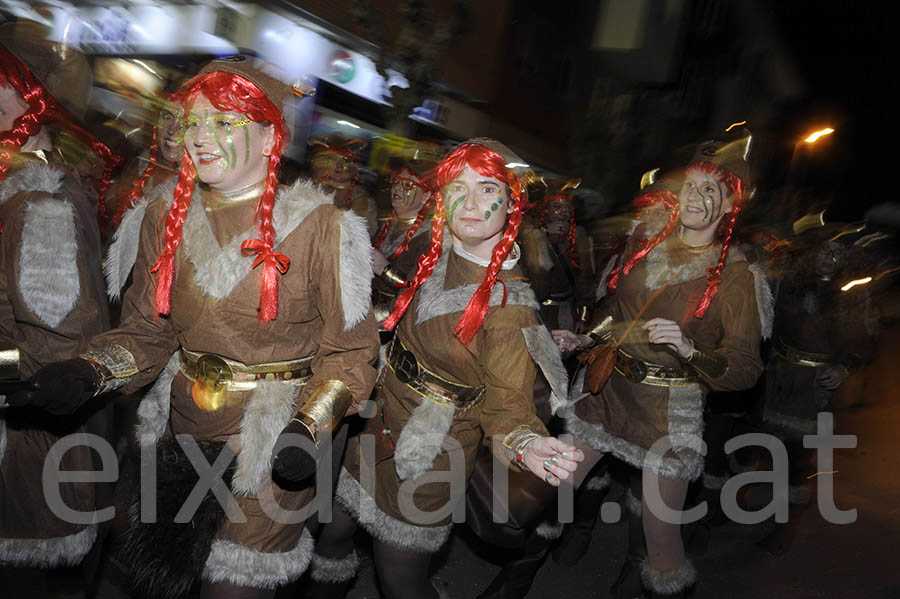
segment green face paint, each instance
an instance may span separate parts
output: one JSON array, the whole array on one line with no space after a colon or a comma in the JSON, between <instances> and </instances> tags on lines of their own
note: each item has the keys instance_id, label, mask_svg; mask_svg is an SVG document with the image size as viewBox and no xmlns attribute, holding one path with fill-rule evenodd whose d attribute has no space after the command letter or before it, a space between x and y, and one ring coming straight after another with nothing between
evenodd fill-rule
<instances>
[{"instance_id":1,"label":"green face paint","mask_svg":"<svg viewBox=\"0 0 900 599\"><path fill-rule=\"evenodd\" d=\"M453 215L459 206L467 199L467 195L463 194L456 199L451 206L450 210L448 212L448 220L452 219Z\"/></svg>"}]
</instances>

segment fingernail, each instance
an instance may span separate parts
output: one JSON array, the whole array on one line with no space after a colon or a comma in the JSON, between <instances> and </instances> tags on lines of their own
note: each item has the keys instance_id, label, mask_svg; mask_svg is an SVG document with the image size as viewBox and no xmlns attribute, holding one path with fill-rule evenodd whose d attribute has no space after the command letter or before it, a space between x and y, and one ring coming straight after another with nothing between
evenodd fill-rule
<instances>
[{"instance_id":1,"label":"fingernail","mask_svg":"<svg viewBox=\"0 0 900 599\"><path fill-rule=\"evenodd\" d=\"M551 460L554 464L558 464L559 462L559 458L554 456Z\"/></svg>"},{"instance_id":2,"label":"fingernail","mask_svg":"<svg viewBox=\"0 0 900 599\"><path fill-rule=\"evenodd\" d=\"M552 480L553 475L551 473L547 473L546 477L548 481L549 480Z\"/></svg>"},{"instance_id":3,"label":"fingernail","mask_svg":"<svg viewBox=\"0 0 900 599\"><path fill-rule=\"evenodd\" d=\"M544 466L547 468L551 467L551 462L549 461L544 461Z\"/></svg>"},{"instance_id":4,"label":"fingernail","mask_svg":"<svg viewBox=\"0 0 900 599\"><path fill-rule=\"evenodd\" d=\"M568 452L564 452L561 454L564 458L568 458L569 456Z\"/></svg>"}]
</instances>

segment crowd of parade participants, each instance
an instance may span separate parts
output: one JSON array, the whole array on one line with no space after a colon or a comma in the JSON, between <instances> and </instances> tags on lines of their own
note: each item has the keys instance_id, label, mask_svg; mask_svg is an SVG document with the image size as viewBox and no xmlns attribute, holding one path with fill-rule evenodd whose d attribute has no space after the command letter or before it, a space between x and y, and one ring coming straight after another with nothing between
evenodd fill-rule
<instances>
[{"instance_id":1,"label":"crowd of parade participants","mask_svg":"<svg viewBox=\"0 0 900 599\"><path fill-rule=\"evenodd\" d=\"M354 545L366 531L382 597L420 599L444 596L430 581L432 561L459 522L506 558L481 598L524 598L546 558L581 567L604 501L614 497L628 526L628 546L604 548L624 558L617 580L598 580L583 596L685 598L699 581L691 559L723 516L717 493L736 472L769 468L761 452L724 453L723 443L740 432L766 432L783 441L789 456L791 513L811 502L813 461L803 442L848 374L866 363L879 324L866 287L840 292L875 240L865 228L802 220L790 235L759 227L742 229L742 216L755 201L751 134L695 143L689 158L647 173L627 214L590 225L579 216L578 178L538 176L506 144L482 137L451 145L411 144L391 157L381 185L368 188L361 177L363 142L331 135L309 139L307 174L285 181L279 168L291 134L284 112L298 90L255 58L215 59L155 100L151 145L138 156L118 156L88 130L83 119L92 79L86 58L18 23L0 26L0 333L5 401L0 416L0 582L11 596L46 597L48 573L62 567L82 566L87 580L118 570L126 596L265 598L301 579L296 597L345 597L361 563ZM49 472L118 471L115 478L45 484ZM775 554L790 550L791 522L772 527L762 543ZM704 519L689 525L670 515L704 500L710 507ZM78 517L110 506L115 516Z\"/></svg>"}]
</instances>

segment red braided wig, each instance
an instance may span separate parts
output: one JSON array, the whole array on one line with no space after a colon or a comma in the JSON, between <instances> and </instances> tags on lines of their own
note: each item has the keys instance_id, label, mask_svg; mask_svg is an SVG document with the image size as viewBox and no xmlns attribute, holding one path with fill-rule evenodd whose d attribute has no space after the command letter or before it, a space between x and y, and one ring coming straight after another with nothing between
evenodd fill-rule
<instances>
[{"instance_id":1,"label":"red braided wig","mask_svg":"<svg viewBox=\"0 0 900 599\"><path fill-rule=\"evenodd\" d=\"M52 95L24 64L0 44L0 85L15 89L28 105L26 112L15 120L10 130L0 134L0 183L4 180L14 157L31 136L37 134L44 124L53 124L72 133L78 140L89 146L94 153L104 161L104 170L101 179L95 182L95 187L99 197L98 208L98 217L101 224L105 219L105 207L103 199L113 171L123 160L94 136L78 125L70 112L58 101Z\"/></svg>"},{"instance_id":2,"label":"red braided wig","mask_svg":"<svg viewBox=\"0 0 900 599\"><path fill-rule=\"evenodd\" d=\"M718 178L727 188L730 196L734 197L733 206L729 218L723 220L719 226L719 236L722 240L722 247L717 265L707 270L707 286L697 308L694 312L695 318L702 318L716 294L721 280L721 274L726 262L735 223L744 201L742 180L730 171L716 164L701 161L692 163L685 170L699 170ZM644 208L662 202L670 212L669 220L661 231L649 239L640 242L641 248L626 259L623 266L612 270L607 279L607 287L611 291L616 289L621 273L628 274L630 270L675 230L680 218L678 195L665 190L654 190L640 196L633 202L637 208Z\"/></svg>"},{"instance_id":3,"label":"red braided wig","mask_svg":"<svg viewBox=\"0 0 900 599\"><path fill-rule=\"evenodd\" d=\"M354 174L353 179L346 191L345 209L350 209L351 203L352 192L358 182L359 176L359 170L358 161L354 152L348 148L325 146L317 149L317 153L328 154L333 154L347 159L354 168ZM327 174L325 180L318 183L329 183L331 175Z\"/></svg>"},{"instance_id":4,"label":"red braided wig","mask_svg":"<svg viewBox=\"0 0 900 599\"><path fill-rule=\"evenodd\" d=\"M506 183L513 208L501 239L494 247L485 278L471 298L455 328L454 334L464 345L472 340L480 328L487 313L492 287L499 280L504 286L503 305L506 300L505 282L498 278L498 274L514 243L523 215L523 204L525 197L525 189L512 170L506 168L506 160L499 154L477 143L466 143L459 146L440 162L436 168L435 215L432 222L431 244L429 250L420 257L416 273L410 285L397 298L393 311L383 324L387 330L393 330L409 306L417 290L431 274L442 253L444 227L447 221L446 210L441 189L461 174L467 165L481 175L496 178Z\"/></svg>"},{"instance_id":5,"label":"red braided wig","mask_svg":"<svg viewBox=\"0 0 900 599\"><path fill-rule=\"evenodd\" d=\"M256 255L252 268L264 264L258 313L260 321L269 322L276 318L278 311L278 274L287 272L291 261L286 256L274 252L275 233L273 218L274 205L278 182L277 171L289 135L282 113L251 81L237 74L217 71L197 76L185 83L176 95L177 99L183 102L187 111L201 93L219 110L237 112L258 123L274 126L275 137L268 163L265 189L257 205L255 221L260 238L243 241L242 252L246 255ZM157 273L156 303L158 312L164 315L170 312L170 299L174 270L174 257L182 236L182 228L191 201L196 171L185 149L182 159L172 205L166 217L164 249L151 271Z\"/></svg>"},{"instance_id":6,"label":"red braided wig","mask_svg":"<svg viewBox=\"0 0 900 599\"><path fill-rule=\"evenodd\" d=\"M570 204L569 226L567 231L568 251L569 262L572 267L581 271L582 268L577 259L576 244L576 226L575 213L572 195L562 193L560 194L555 194L545 197L539 221L539 226L543 228L546 221L546 217L550 202L556 200L563 200Z\"/></svg>"}]
</instances>

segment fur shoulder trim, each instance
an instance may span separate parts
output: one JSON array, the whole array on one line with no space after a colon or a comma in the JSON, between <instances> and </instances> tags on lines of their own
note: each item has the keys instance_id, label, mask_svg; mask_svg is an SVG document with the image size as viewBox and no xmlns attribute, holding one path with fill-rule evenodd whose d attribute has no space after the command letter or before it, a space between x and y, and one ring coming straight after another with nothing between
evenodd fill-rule
<instances>
[{"instance_id":1,"label":"fur shoulder trim","mask_svg":"<svg viewBox=\"0 0 900 599\"><path fill-rule=\"evenodd\" d=\"M596 300L598 301L606 297L608 289L607 286L607 279L611 271L617 264L621 256L617 255L610 258L602 271L598 280L598 285L596 291Z\"/></svg>"},{"instance_id":2,"label":"fur shoulder trim","mask_svg":"<svg viewBox=\"0 0 900 599\"><path fill-rule=\"evenodd\" d=\"M749 270L753 274L756 299L759 315L761 327L761 336L763 340L771 338L773 330L775 299L764 269L760 264L754 264L749 266Z\"/></svg>"},{"instance_id":3,"label":"fur shoulder trim","mask_svg":"<svg viewBox=\"0 0 900 599\"><path fill-rule=\"evenodd\" d=\"M479 286L475 283L461 286L448 290L444 289L448 263L449 241L445 241L443 252L431 275L420 287L416 321L417 325L437 317L463 311ZM531 286L526 281L513 281L506 284L507 298L506 305L518 305L540 310ZM503 303L504 286L500 282L493 286L489 303L490 308L499 306Z\"/></svg>"},{"instance_id":4,"label":"fur shoulder trim","mask_svg":"<svg viewBox=\"0 0 900 599\"><path fill-rule=\"evenodd\" d=\"M80 285L78 263L78 249L75 212L72 204L65 200L50 198L26 202L19 259L19 274L18 289L28 309L51 329L59 326L76 305L80 295Z\"/></svg>"},{"instance_id":5,"label":"fur shoulder trim","mask_svg":"<svg viewBox=\"0 0 900 599\"><path fill-rule=\"evenodd\" d=\"M645 284L648 289L655 290L669 282L670 286L705 277L708 269L715 267L720 255L720 246L716 244L701 252L695 253L687 264L679 262L671 263L672 252L668 251L662 244L649 253L644 260L646 267L646 275ZM740 248L733 247L729 250L726 260L726 264L731 264L747 260Z\"/></svg>"},{"instance_id":6,"label":"fur shoulder trim","mask_svg":"<svg viewBox=\"0 0 900 599\"><path fill-rule=\"evenodd\" d=\"M340 261L339 270L342 308L345 322L344 330L349 330L364 320L371 308L372 252L366 221L351 211L344 211L339 215L340 237Z\"/></svg>"},{"instance_id":7,"label":"fur shoulder trim","mask_svg":"<svg viewBox=\"0 0 900 599\"><path fill-rule=\"evenodd\" d=\"M0 206L20 191L34 191L43 192L53 195L61 188L65 173L52 165L41 162L37 162L22 168L8 177L0 187Z\"/></svg>"},{"instance_id":8,"label":"fur shoulder trim","mask_svg":"<svg viewBox=\"0 0 900 599\"><path fill-rule=\"evenodd\" d=\"M233 290L252 270L252 259L242 254L241 247L243 241L256 235L255 226L236 236L224 247L219 246L201 203L192 201L184 225L183 245L186 257L194 267L194 283L207 295L219 300L228 296ZM330 199L309 181L300 179L290 186L279 189L274 211L276 237L275 246L280 245L303 221L307 216L320 206L330 204Z\"/></svg>"},{"instance_id":9,"label":"fur shoulder trim","mask_svg":"<svg viewBox=\"0 0 900 599\"><path fill-rule=\"evenodd\" d=\"M103 265L103 269L107 284L107 294L111 301L119 301L121 297L121 292L135 263L139 247L141 226L148 206L153 201L165 201L168 207L172 204L176 181L172 180L146 190L142 198L130 209L125 213L114 235Z\"/></svg>"},{"instance_id":10,"label":"fur shoulder trim","mask_svg":"<svg viewBox=\"0 0 900 599\"><path fill-rule=\"evenodd\" d=\"M523 328L522 331L528 351L537 365L541 370L551 387L551 392L549 400L552 414L567 406L568 380L567 373L561 359L560 352L549 331L545 326L539 324Z\"/></svg>"}]
</instances>

